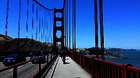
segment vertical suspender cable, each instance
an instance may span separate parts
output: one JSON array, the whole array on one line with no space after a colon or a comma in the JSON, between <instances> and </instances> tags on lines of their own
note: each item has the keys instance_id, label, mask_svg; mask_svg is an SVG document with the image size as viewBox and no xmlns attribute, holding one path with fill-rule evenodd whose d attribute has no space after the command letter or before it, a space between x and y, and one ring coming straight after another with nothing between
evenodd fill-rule
<instances>
[{"instance_id":1,"label":"vertical suspender cable","mask_svg":"<svg viewBox=\"0 0 140 78\"><path fill-rule=\"evenodd\" d=\"M44 16L43 19L43 25L44 29L43 27L44 31L43 29L43 35L46 35L44 36L44 40L46 43L45 39L45 36L47 36L45 33L45 18ZM45 12L44 15L45 16Z\"/></svg>"},{"instance_id":2,"label":"vertical suspender cable","mask_svg":"<svg viewBox=\"0 0 140 78\"><path fill-rule=\"evenodd\" d=\"M45 18L43 16L42 26L43 24L43 34L42 35L44 39L44 42L46 42L45 39L46 34L45 33L45 23L44 25L45 21L44 23ZM45 12L44 15L45 17Z\"/></svg>"},{"instance_id":3,"label":"vertical suspender cable","mask_svg":"<svg viewBox=\"0 0 140 78\"><path fill-rule=\"evenodd\" d=\"M71 48L73 48L72 45L72 39L73 41L72 37L73 39L72 34L72 26L73 26L72 21L73 20L72 15L73 15L72 12L72 0L70 0L71 2L71 6L70 7L71 13L70 18L71 16L70 20L71 18L70 24L71 22L70 30L71 28L70 33L71 31L70 35L71 33Z\"/></svg>"},{"instance_id":4,"label":"vertical suspender cable","mask_svg":"<svg viewBox=\"0 0 140 78\"><path fill-rule=\"evenodd\" d=\"M26 15L27 19L26 17L26 31L28 34L28 27L29 29L28 25L29 15L29 0L27 0L27 9L26 13L27 11Z\"/></svg>"},{"instance_id":5,"label":"vertical suspender cable","mask_svg":"<svg viewBox=\"0 0 140 78\"><path fill-rule=\"evenodd\" d=\"M46 43L47 41L47 37L46 39L47 33L47 28L46 17L46 13L44 13L44 24L43 22L44 28L44 32L45 36L44 37ZM45 11L44 10L44 12L45 12Z\"/></svg>"},{"instance_id":6,"label":"vertical suspender cable","mask_svg":"<svg viewBox=\"0 0 140 78\"><path fill-rule=\"evenodd\" d=\"M43 12L41 15L41 39L43 43L43 34L42 36L43 32L43 23L42 25L43 20L42 15L43 17Z\"/></svg>"},{"instance_id":7,"label":"vertical suspender cable","mask_svg":"<svg viewBox=\"0 0 140 78\"><path fill-rule=\"evenodd\" d=\"M64 39L64 45L66 48L67 44L67 33L66 35L67 29L67 20L66 15L67 17L67 13L66 9L67 11L66 6L66 1L64 0L64 8L63 6L64 10L64 36L65 34Z\"/></svg>"},{"instance_id":8,"label":"vertical suspender cable","mask_svg":"<svg viewBox=\"0 0 140 78\"><path fill-rule=\"evenodd\" d=\"M51 38L50 36L51 40L50 38L51 42L53 42L53 25L52 28L49 30L51 30L50 32ZM54 12L53 10L51 17L50 16L52 26L54 23L54 19L51 18L54 18Z\"/></svg>"},{"instance_id":9,"label":"vertical suspender cable","mask_svg":"<svg viewBox=\"0 0 140 78\"><path fill-rule=\"evenodd\" d=\"M97 53L98 47L98 7L97 9L98 4L97 0L94 0L94 18L95 30L95 47Z\"/></svg>"},{"instance_id":10,"label":"vertical suspender cable","mask_svg":"<svg viewBox=\"0 0 140 78\"><path fill-rule=\"evenodd\" d=\"M72 49L74 49L74 9L73 11L74 7L75 6L72 5ZM72 4L73 4L75 3L74 2L74 0L72 0Z\"/></svg>"},{"instance_id":11,"label":"vertical suspender cable","mask_svg":"<svg viewBox=\"0 0 140 78\"><path fill-rule=\"evenodd\" d=\"M73 3L73 0L71 0L71 16L70 14L71 18L71 47L73 50L73 5L72 7Z\"/></svg>"},{"instance_id":12,"label":"vertical suspender cable","mask_svg":"<svg viewBox=\"0 0 140 78\"><path fill-rule=\"evenodd\" d=\"M32 3L32 40L34 38L34 4ZM33 1L32 1L33 2Z\"/></svg>"},{"instance_id":13,"label":"vertical suspender cable","mask_svg":"<svg viewBox=\"0 0 140 78\"><path fill-rule=\"evenodd\" d=\"M46 42L45 39L46 34L45 33L45 29L44 20L45 20L43 16L42 26L43 24L43 34L42 34L44 42ZM45 17L45 14L44 15Z\"/></svg>"},{"instance_id":14,"label":"vertical suspender cable","mask_svg":"<svg viewBox=\"0 0 140 78\"><path fill-rule=\"evenodd\" d=\"M42 32L42 18L40 13L40 23L39 27L40 31L40 40L42 40L42 36L41 38Z\"/></svg>"},{"instance_id":15,"label":"vertical suspender cable","mask_svg":"<svg viewBox=\"0 0 140 78\"><path fill-rule=\"evenodd\" d=\"M48 23L46 22L47 18L45 17L45 19L44 19L44 25L46 30L45 30L45 34L47 35L45 36L45 40L47 42L47 36L48 36L48 33L47 32L49 32L49 30L48 31L47 30L49 27L48 27ZM46 15L45 15L46 16ZM46 23L46 24L45 24Z\"/></svg>"},{"instance_id":16,"label":"vertical suspender cable","mask_svg":"<svg viewBox=\"0 0 140 78\"><path fill-rule=\"evenodd\" d=\"M77 2L75 0L75 49L76 47L76 26L77 28L76 22L76 18L77 14L76 9L77 11L76 7L77 8L76 6Z\"/></svg>"},{"instance_id":17,"label":"vertical suspender cable","mask_svg":"<svg viewBox=\"0 0 140 78\"><path fill-rule=\"evenodd\" d=\"M37 27L38 20L38 9L36 7L36 32L35 30L36 34L35 32L36 36L35 38L37 41L38 37L38 25Z\"/></svg>"},{"instance_id":18,"label":"vertical suspender cable","mask_svg":"<svg viewBox=\"0 0 140 78\"><path fill-rule=\"evenodd\" d=\"M66 5L65 9L66 7L66 47L68 47L68 33L67 35L68 31L68 28L67 30L68 26L68 18L67 5L67 1L64 2L66 2L65 6Z\"/></svg>"},{"instance_id":19,"label":"vertical suspender cable","mask_svg":"<svg viewBox=\"0 0 140 78\"><path fill-rule=\"evenodd\" d=\"M49 37L50 35L51 29L49 25L49 23L51 23L51 18L50 20L51 17L51 15L48 19L46 16L46 20L49 20L50 22L47 21L46 22L46 33L47 31L46 35L47 33L46 37L47 41L49 41ZM51 38L51 37L50 36L50 38Z\"/></svg>"},{"instance_id":20,"label":"vertical suspender cable","mask_svg":"<svg viewBox=\"0 0 140 78\"><path fill-rule=\"evenodd\" d=\"M67 44L68 49L69 47L69 8L68 1L66 2L67 4L67 41L68 39Z\"/></svg>"},{"instance_id":21,"label":"vertical suspender cable","mask_svg":"<svg viewBox=\"0 0 140 78\"><path fill-rule=\"evenodd\" d=\"M18 24L18 38L20 38L20 27L21 23L20 25L21 17L21 0L19 0L19 11Z\"/></svg>"},{"instance_id":22,"label":"vertical suspender cable","mask_svg":"<svg viewBox=\"0 0 140 78\"><path fill-rule=\"evenodd\" d=\"M50 15L50 22L51 20L50 25L50 26L49 25L49 24L47 25L51 28L47 29L50 30L49 33L50 38L50 42L53 42L53 28L50 27L51 25L55 24L54 23L54 19L51 19L53 17L54 13L54 10L52 15ZM54 26L52 26L52 27L53 27Z\"/></svg>"},{"instance_id":23,"label":"vertical suspender cable","mask_svg":"<svg viewBox=\"0 0 140 78\"><path fill-rule=\"evenodd\" d=\"M76 50L76 0L75 0L74 7L74 47Z\"/></svg>"},{"instance_id":24,"label":"vertical suspender cable","mask_svg":"<svg viewBox=\"0 0 140 78\"><path fill-rule=\"evenodd\" d=\"M42 15L41 18L41 39L43 43L43 26L42 21L43 23Z\"/></svg>"},{"instance_id":25,"label":"vertical suspender cable","mask_svg":"<svg viewBox=\"0 0 140 78\"><path fill-rule=\"evenodd\" d=\"M69 44L69 42L68 44L69 40L68 35L69 37L68 33L69 29L68 31L68 12L69 14L68 9L68 0L66 2L67 8L66 6L67 17L66 15L67 19L67 23L66 24L67 30L66 34L67 34L66 38L67 36L67 48Z\"/></svg>"},{"instance_id":26,"label":"vertical suspender cable","mask_svg":"<svg viewBox=\"0 0 140 78\"><path fill-rule=\"evenodd\" d=\"M39 30L38 28L40 34L41 30L41 16L39 16ZM39 15L40 15L40 14L39 13Z\"/></svg>"},{"instance_id":27,"label":"vertical suspender cable","mask_svg":"<svg viewBox=\"0 0 140 78\"><path fill-rule=\"evenodd\" d=\"M6 17L5 30L5 34L7 37L8 31L7 32L8 29L8 25L9 13L9 0L7 0L6 7L7 5L6 12Z\"/></svg>"},{"instance_id":28,"label":"vertical suspender cable","mask_svg":"<svg viewBox=\"0 0 140 78\"><path fill-rule=\"evenodd\" d=\"M48 32L46 38L48 42L50 40L51 42L51 34L50 36L51 32L51 26L50 28L51 25L49 25L49 23L51 24L52 21L51 18L51 14L47 19L46 17L47 22L46 20L46 30L47 28L46 32ZM50 22L47 21L49 20ZM47 15L48 15L48 14L47 13ZM49 40L49 38L50 38L50 39Z\"/></svg>"},{"instance_id":29,"label":"vertical suspender cable","mask_svg":"<svg viewBox=\"0 0 140 78\"><path fill-rule=\"evenodd\" d=\"M39 15L39 21L38 25L39 25L38 31L39 37L38 37L40 41L41 28L41 17Z\"/></svg>"},{"instance_id":30,"label":"vertical suspender cable","mask_svg":"<svg viewBox=\"0 0 140 78\"><path fill-rule=\"evenodd\" d=\"M44 29L44 20L42 15L42 23L41 21L42 29L42 34L41 34L43 42L44 42L44 37L45 36ZM44 36L42 35L44 34Z\"/></svg>"},{"instance_id":31,"label":"vertical suspender cable","mask_svg":"<svg viewBox=\"0 0 140 78\"><path fill-rule=\"evenodd\" d=\"M101 48L104 48L104 32L103 19L103 0L100 0L100 30L101 42Z\"/></svg>"},{"instance_id":32,"label":"vertical suspender cable","mask_svg":"<svg viewBox=\"0 0 140 78\"><path fill-rule=\"evenodd\" d=\"M73 34L73 47L76 52L76 0L73 0L73 20L72 18L73 22L73 28L72 26Z\"/></svg>"},{"instance_id":33,"label":"vertical suspender cable","mask_svg":"<svg viewBox=\"0 0 140 78\"><path fill-rule=\"evenodd\" d=\"M61 27L63 28L61 31L61 36L62 40L61 38L62 42L61 40L61 46L62 48L66 46L66 17L65 19L66 15L66 13L65 2L67 1L63 0L63 6L61 10L63 10L62 15L63 18L61 18L65 20L62 21L62 23Z\"/></svg>"},{"instance_id":34,"label":"vertical suspender cable","mask_svg":"<svg viewBox=\"0 0 140 78\"><path fill-rule=\"evenodd\" d=\"M69 48L71 48L71 5L70 7L71 3L71 2L72 1L68 2L70 5L68 6L69 14L69 18L68 16L69 20Z\"/></svg>"},{"instance_id":35,"label":"vertical suspender cable","mask_svg":"<svg viewBox=\"0 0 140 78\"><path fill-rule=\"evenodd\" d=\"M42 12L41 17L41 39L43 42L43 22L42 24L43 20L43 16L42 18L43 14Z\"/></svg>"},{"instance_id":36,"label":"vertical suspender cable","mask_svg":"<svg viewBox=\"0 0 140 78\"><path fill-rule=\"evenodd\" d=\"M100 34L101 42L100 40L101 44L101 49L103 53L102 55L104 55L104 31L103 20L103 0L100 0ZM104 56L102 57L104 60Z\"/></svg>"},{"instance_id":37,"label":"vertical suspender cable","mask_svg":"<svg viewBox=\"0 0 140 78\"><path fill-rule=\"evenodd\" d=\"M41 4L40 2L38 2L37 0L33 0L33 2L39 6L48 11L52 12L52 11L54 11L54 9L50 9L50 8L45 7L44 5ZM37 39L37 33L38 33L38 30L36 29L35 34L36 34L36 39ZM36 16L38 15L37 11L36 11ZM35 18L38 19L38 17ZM39 22L39 21L36 21L36 22ZM37 25L38 23L36 23ZM35 27L38 28L38 27ZM52 40L52 37L51 40ZM38 25L37 26L38 26Z\"/></svg>"},{"instance_id":38,"label":"vertical suspender cable","mask_svg":"<svg viewBox=\"0 0 140 78\"><path fill-rule=\"evenodd\" d=\"M35 39L37 40L38 38L37 33L38 35L37 31L38 31L36 26L35 35Z\"/></svg>"},{"instance_id":39,"label":"vertical suspender cable","mask_svg":"<svg viewBox=\"0 0 140 78\"><path fill-rule=\"evenodd\" d=\"M21 29L20 31L21 23L20 24L21 20L21 0L19 0L19 8L18 21L18 30L17 35L18 33L18 39L20 38L20 33ZM17 48L18 51L20 51L20 42L18 41Z\"/></svg>"},{"instance_id":40,"label":"vertical suspender cable","mask_svg":"<svg viewBox=\"0 0 140 78\"><path fill-rule=\"evenodd\" d=\"M51 30L52 34L51 32L51 36L50 39L51 37L51 42L53 42L53 26L52 26ZM52 12L51 18L54 18L54 9ZM54 24L54 19L52 19L52 24Z\"/></svg>"},{"instance_id":41,"label":"vertical suspender cable","mask_svg":"<svg viewBox=\"0 0 140 78\"><path fill-rule=\"evenodd\" d=\"M43 20L42 14L41 16L41 39L43 42L43 29L44 31L43 26L43 22L42 24Z\"/></svg>"},{"instance_id":42,"label":"vertical suspender cable","mask_svg":"<svg viewBox=\"0 0 140 78\"><path fill-rule=\"evenodd\" d=\"M65 9L64 11L64 46L66 46L66 23L65 16L66 16L65 13Z\"/></svg>"},{"instance_id":43,"label":"vertical suspender cable","mask_svg":"<svg viewBox=\"0 0 140 78\"><path fill-rule=\"evenodd\" d=\"M46 17L45 19L46 21L46 39L49 43L48 35L49 36L51 28L50 27L47 20L48 20L50 19ZM51 35L50 38L51 40ZM47 15L46 14L46 16L47 16ZM50 21L51 23L51 20Z\"/></svg>"}]
</instances>

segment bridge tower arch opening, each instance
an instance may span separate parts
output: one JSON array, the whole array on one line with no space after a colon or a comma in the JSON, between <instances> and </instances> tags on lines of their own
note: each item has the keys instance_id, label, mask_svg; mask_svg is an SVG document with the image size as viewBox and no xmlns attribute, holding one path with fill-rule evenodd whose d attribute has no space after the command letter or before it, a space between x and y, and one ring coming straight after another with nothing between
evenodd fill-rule
<instances>
[{"instance_id":1,"label":"bridge tower arch opening","mask_svg":"<svg viewBox=\"0 0 140 78\"><path fill-rule=\"evenodd\" d=\"M62 47L64 47L64 9L63 8L62 9L54 9L54 25L53 25L53 45L54 45L54 47L58 47L58 45ZM62 34L58 38L57 32L60 32ZM60 24L61 23L61 24ZM59 44L58 44L59 43Z\"/></svg>"}]
</instances>

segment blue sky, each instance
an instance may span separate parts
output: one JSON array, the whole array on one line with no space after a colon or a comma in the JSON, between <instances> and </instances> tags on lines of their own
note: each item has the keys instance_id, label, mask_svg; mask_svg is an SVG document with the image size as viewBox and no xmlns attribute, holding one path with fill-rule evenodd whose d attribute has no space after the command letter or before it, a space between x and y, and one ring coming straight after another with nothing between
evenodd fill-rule
<instances>
[{"instance_id":1,"label":"blue sky","mask_svg":"<svg viewBox=\"0 0 140 78\"><path fill-rule=\"evenodd\" d=\"M110 48L110 47L125 48L136 48L140 49L140 8L140 0L104 0L104 22L105 40L105 47ZM94 15L93 0L77 0L77 18L76 22L77 28L77 47L83 48L88 47L92 47L95 45L94 40ZM10 19L9 25L10 23L9 30L9 35L14 37L18 37L17 36L15 32L18 31L15 29L17 25L16 26L17 16L17 12L15 8L12 8L13 7L18 7L18 4L17 6L13 5L17 3L15 0L10 0L10 1L15 3L11 3L11 11L9 11L14 13L10 13ZM39 1L45 5L50 8L57 7L62 7L62 1L64 0L37 0ZM5 16L4 17L5 7L3 7L6 5L4 4L5 0L1 0L1 2L4 3L0 5L4 5L4 6L0 6L0 15L0 27L1 25L0 33L4 34L4 24L5 22L3 21ZM26 17L22 17L23 23L22 21L23 28L22 32L25 32L24 27ZM23 4L22 9L27 8L23 5L27 5L24 2L24 0L22 0ZM26 14L23 10L22 14ZM23 34L23 36L24 38L26 34Z\"/></svg>"},{"instance_id":2,"label":"blue sky","mask_svg":"<svg viewBox=\"0 0 140 78\"><path fill-rule=\"evenodd\" d=\"M140 31L140 4L139 6L140 2L139 0L104 0L104 22L105 40L105 47L110 47L127 48L139 48L140 50L140 35L139 37ZM93 20L94 14L92 10L93 10L93 6L92 1L94 0L78 0L77 11L78 9L77 16L77 35L78 47L86 47L86 46L90 47L94 45L94 30L93 26L94 24ZM88 4L85 4L86 3Z\"/></svg>"}]
</instances>

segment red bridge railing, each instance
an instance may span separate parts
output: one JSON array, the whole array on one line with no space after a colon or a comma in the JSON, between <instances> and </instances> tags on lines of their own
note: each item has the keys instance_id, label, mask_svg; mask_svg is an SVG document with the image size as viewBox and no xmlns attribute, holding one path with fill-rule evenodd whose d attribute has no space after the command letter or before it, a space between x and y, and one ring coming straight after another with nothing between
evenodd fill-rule
<instances>
[{"instance_id":1,"label":"red bridge railing","mask_svg":"<svg viewBox=\"0 0 140 78\"><path fill-rule=\"evenodd\" d=\"M70 53L70 57L75 61L84 69L91 74L93 78L140 78L140 69L130 65L131 64L116 64L108 61L96 59L97 58L90 58L86 56L82 55L78 53Z\"/></svg>"}]
</instances>

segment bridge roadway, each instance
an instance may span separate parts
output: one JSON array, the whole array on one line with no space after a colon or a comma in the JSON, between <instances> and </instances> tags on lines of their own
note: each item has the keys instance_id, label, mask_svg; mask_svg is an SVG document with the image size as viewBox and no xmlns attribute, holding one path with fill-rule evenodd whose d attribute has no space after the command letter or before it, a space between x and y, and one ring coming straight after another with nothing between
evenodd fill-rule
<instances>
[{"instance_id":1,"label":"bridge roadway","mask_svg":"<svg viewBox=\"0 0 140 78\"><path fill-rule=\"evenodd\" d=\"M21 78L32 78L34 74L38 71L38 66L36 65L34 65L30 63L23 65L19 67L18 68L18 76L16 77ZM12 78L13 76L13 69L10 69L6 71L0 73L0 78Z\"/></svg>"},{"instance_id":2,"label":"bridge roadway","mask_svg":"<svg viewBox=\"0 0 140 78\"><path fill-rule=\"evenodd\" d=\"M30 62L28 63L18 67L17 77L20 78L33 78L35 74L39 71L39 65L37 64L33 64ZM12 78L13 76L13 69L11 69L1 72L0 73L0 78ZM2 63L1 61L0 63L0 69L5 68L5 67ZM41 67L43 67L47 64L42 64ZM29 58L25 58L28 60L29 60ZM49 58L49 60L50 60L50 59Z\"/></svg>"},{"instance_id":3,"label":"bridge roadway","mask_svg":"<svg viewBox=\"0 0 140 78\"><path fill-rule=\"evenodd\" d=\"M55 70L52 78L91 78L91 76L76 63L69 57L66 58L66 62L67 60L68 64L63 64L62 60L59 56L57 60L55 63L52 68L52 71L56 66L56 69ZM30 62L26 64L18 67L18 71L17 76L19 78L33 78L36 73L38 72L39 66L38 64L33 64ZM12 78L13 76L13 69L9 69L9 70L4 71L0 73L0 78ZM0 69L2 68L6 68L5 67L0 61ZM46 78L51 78L51 74L50 76L49 73L53 73L51 72L50 71L47 76L46 74ZM42 64L42 67L46 65L44 64ZM28 60L30 59L28 58L27 58Z\"/></svg>"},{"instance_id":4,"label":"bridge roadway","mask_svg":"<svg viewBox=\"0 0 140 78\"><path fill-rule=\"evenodd\" d=\"M83 69L75 62L69 57L66 58L66 60L68 64L63 64L62 60L59 56L58 60L58 64L57 62L56 64L56 68L52 77L50 75L50 74L45 77L47 78L92 78L90 74L88 73ZM55 66L53 66L53 70L55 67Z\"/></svg>"}]
</instances>

